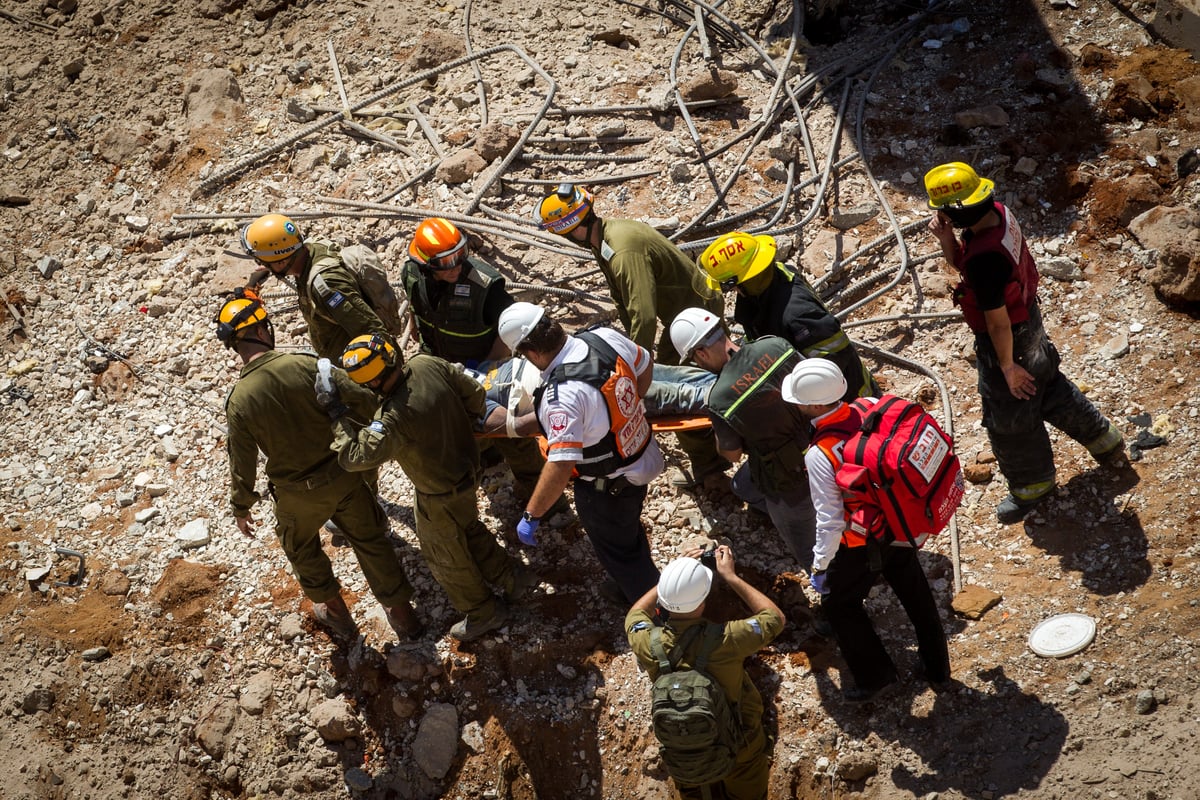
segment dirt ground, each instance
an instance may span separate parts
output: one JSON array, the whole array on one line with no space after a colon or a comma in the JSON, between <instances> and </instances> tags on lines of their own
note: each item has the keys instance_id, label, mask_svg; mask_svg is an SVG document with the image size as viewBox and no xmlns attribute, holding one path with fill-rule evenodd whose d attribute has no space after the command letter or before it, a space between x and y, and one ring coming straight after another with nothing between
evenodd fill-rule
<instances>
[{"instance_id":1,"label":"dirt ground","mask_svg":"<svg viewBox=\"0 0 1200 800\"><path fill-rule=\"evenodd\" d=\"M652 486L645 517L660 565L697 530L731 536L743 575L781 603L790 625L748 668L765 699L774 752L771 798L1193 798L1200 762L1195 633L1200 624L1196 307L1165 303L1146 278L1156 259L1128 233L1131 219L1157 205L1197 208L1200 178L1182 168L1200 145L1200 70L1193 58L1154 39L1149 2L1014 0L1006 4L846 0L841 16L799 22L794 5L751 0L706 10L706 41L690 33L693 4L474 2L200 0L181 4L17 0L0 9L0 284L3 554L0 569L0 798L633 798L672 797L648 727L648 683L627 651L619 611L594 594L602 573L573 517L548 532L538 549L521 549L512 530L520 510L503 467L487 472L480 498L485 521L544 579L535 597L498 636L459 646L443 635L455 617L423 563L412 532L411 488L397 468L383 471L380 491L430 634L417 644L394 644L347 548L327 547L366 636L354 649L339 648L313 623L261 506L258 540L241 538L228 514L222 402L237 368L211 334L218 297L249 271L237 255L237 224L267 210L285 210L324 235L369 241L397 269L415 218L426 211L470 216L474 251L578 324L614 317L601 280L577 254L530 237L533 200L564 177L591 183L601 214L652 220L687 243L736 227L769 230L821 288L887 389L948 409L960 456L976 477L955 525L921 554L949 633L954 682L937 694L916 678L866 708L843 704L838 649L813 631L807 587L770 526L730 500L677 494L662 478ZM1043 279L1040 303L1067 372L1141 451L1128 469L1098 468L1075 442L1055 434L1059 489L1045 508L1019 525L997 525L993 510L1005 492L980 425L968 331L950 313L949 284L925 228L921 174L949 159L976 163L1018 215L1040 261L1077 266L1074 277ZM1072 611L1096 620L1095 642L1061 660L1036 657L1027 638L1042 619ZM890 591L878 587L868 606L906 679L917 663L910 627ZM305 345L303 325L287 290L267 298L285 348ZM498 121L506 146L457 177L434 169L480 147ZM999 600L974 620L950 607L982 591ZM353 729L335 736L316 719L335 700ZM741 615L736 599L719 586L712 607L725 619ZM198 523L211 541L196 548L177 534ZM679 112L672 85L707 103ZM454 726L438 733L433 719L451 708ZM328 120L346 105L356 127Z\"/></svg>"}]
</instances>

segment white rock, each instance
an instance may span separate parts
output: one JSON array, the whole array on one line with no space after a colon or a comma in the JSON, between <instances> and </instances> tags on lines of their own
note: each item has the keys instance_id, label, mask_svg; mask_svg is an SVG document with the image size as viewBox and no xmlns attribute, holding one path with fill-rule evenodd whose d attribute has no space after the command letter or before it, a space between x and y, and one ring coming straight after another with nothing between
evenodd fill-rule
<instances>
[{"instance_id":1,"label":"white rock","mask_svg":"<svg viewBox=\"0 0 1200 800\"><path fill-rule=\"evenodd\" d=\"M144 523L154 518L160 513L158 508L150 507L136 512L135 517L135 522L140 523Z\"/></svg>"},{"instance_id":2,"label":"white rock","mask_svg":"<svg viewBox=\"0 0 1200 800\"><path fill-rule=\"evenodd\" d=\"M188 523L176 533L176 541L182 549L191 549L209 544L211 540L207 518L198 518Z\"/></svg>"}]
</instances>

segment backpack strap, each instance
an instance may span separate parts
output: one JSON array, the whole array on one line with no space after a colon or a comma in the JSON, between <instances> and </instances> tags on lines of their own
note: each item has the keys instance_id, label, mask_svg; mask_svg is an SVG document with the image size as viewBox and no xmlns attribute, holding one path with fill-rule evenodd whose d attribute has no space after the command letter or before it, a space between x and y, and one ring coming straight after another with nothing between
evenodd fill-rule
<instances>
[{"instance_id":1,"label":"backpack strap","mask_svg":"<svg viewBox=\"0 0 1200 800\"><path fill-rule=\"evenodd\" d=\"M663 647L661 634L662 628L656 625L651 628L650 639L651 653L657 661L660 673L673 671L673 667Z\"/></svg>"},{"instance_id":2,"label":"backpack strap","mask_svg":"<svg viewBox=\"0 0 1200 800\"><path fill-rule=\"evenodd\" d=\"M687 650L703 630L711 626L696 626L688 630L675 644L669 654L663 648L661 637L662 628L656 625L652 629L650 634L651 652L657 661L660 673L673 673ZM712 648L707 646L707 641L702 649L700 659L705 664ZM723 628L718 629L723 632Z\"/></svg>"},{"instance_id":3,"label":"backpack strap","mask_svg":"<svg viewBox=\"0 0 1200 800\"><path fill-rule=\"evenodd\" d=\"M692 669L704 671L712 653L721 642L724 634L724 626L708 622L704 627L704 639Z\"/></svg>"}]
</instances>

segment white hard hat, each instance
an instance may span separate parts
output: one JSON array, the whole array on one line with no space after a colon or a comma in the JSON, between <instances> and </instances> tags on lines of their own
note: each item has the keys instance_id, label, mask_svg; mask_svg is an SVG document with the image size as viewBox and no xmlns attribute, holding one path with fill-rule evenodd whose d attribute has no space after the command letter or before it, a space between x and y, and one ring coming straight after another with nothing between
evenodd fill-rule
<instances>
[{"instance_id":1,"label":"white hard hat","mask_svg":"<svg viewBox=\"0 0 1200 800\"><path fill-rule=\"evenodd\" d=\"M662 571L658 584L658 603L669 612L684 613L693 611L699 607L708 596L712 581L712 571L695 558L689 557L679 557L673 561Z\"/></svg>"},{"instance_id":2,"label":"white hard hat","mask_svg":"<svg viewBox=\"0 0 1200 800\"><path fill-rule=\"evenodd\" d=\"M782 398L787 402L803 405L824 405L834 403L842 399L847 389L847 383L838 366L831 361L818 357L803 359L784 379L781 389Z\"/></svg>"},{"instance_id":3,"label":"white hard hat","mask_svg":"<svg viewBox=\"0 0 1200 800\"><path fill-rule=\"evenodd\" d=\"M501 339L510 350L515 350L544 315L545 311L541 306L526 302L515 302L503 311L498 320L498 334Z\"/></svg>"},{"instance_id":4,"label":"white hard hat","mask_svg":"<svg viewBox=\"0 0 1200 800\"><path fill-rule=\"evenodd\" d=\"M681 359L686 361L695 349L703 343L721 324L721 317L702 308L690 307L681 311L672 322L669 331L671 340Z\"/></svg>"}]
</instances>

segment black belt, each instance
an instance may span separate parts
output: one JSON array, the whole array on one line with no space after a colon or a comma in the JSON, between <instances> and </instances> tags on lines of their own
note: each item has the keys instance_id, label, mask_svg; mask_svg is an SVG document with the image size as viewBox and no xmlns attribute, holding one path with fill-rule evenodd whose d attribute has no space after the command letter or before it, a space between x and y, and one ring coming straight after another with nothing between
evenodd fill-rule
<instances>
[{"instance_id":1,"label":"black belt","mask_svg":"<svg viewBox=\"0 0 1200 800\"><path fill-rule=\"evenodd\" d=\"M332 483L338 475L334 474L326 474L312 477L305 480L292 482L276 481L273 482L274 486L279 489L291 491L310 491L324 487Z\"/></svg>"},{"instance_id":2,"label":"black belt","mask_svg":"<svg viewBox=\"0 0 1200 800\"><path fill-rule=\"evenodd\" d=\"M598 492L611 495L618 495L631 488L637 488L627 479L623 475L614 477L602 477L594 479L591 483Z\"/></svg>"}]
</instances>

